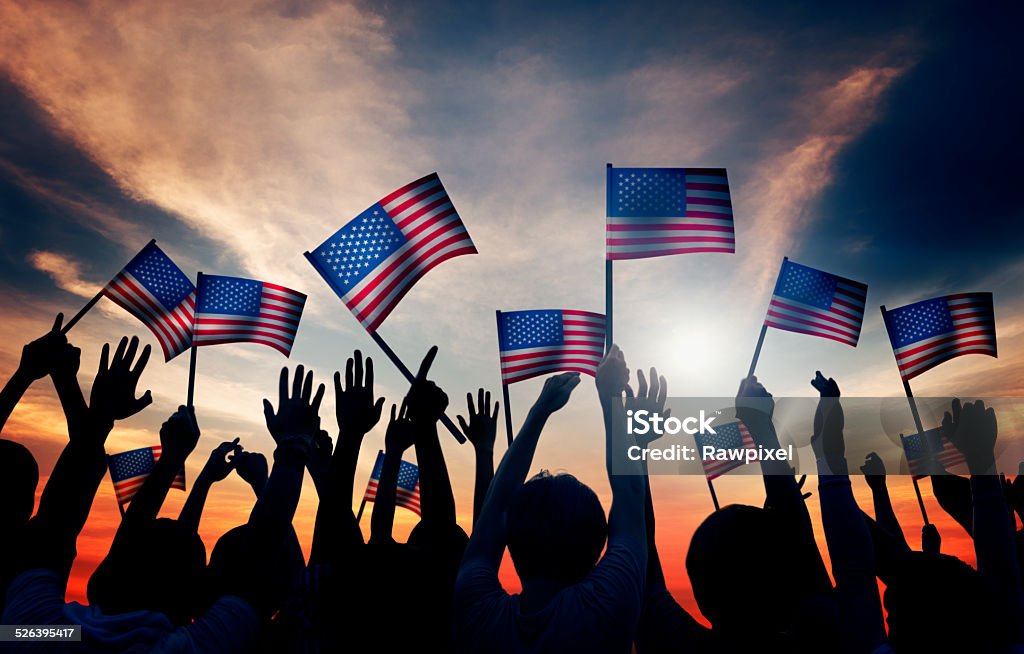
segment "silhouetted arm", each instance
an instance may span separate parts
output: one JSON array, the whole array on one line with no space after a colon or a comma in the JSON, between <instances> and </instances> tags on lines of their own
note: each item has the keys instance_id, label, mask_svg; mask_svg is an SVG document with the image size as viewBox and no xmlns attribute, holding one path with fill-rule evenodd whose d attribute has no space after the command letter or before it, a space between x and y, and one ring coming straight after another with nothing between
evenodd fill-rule
<instances>
[{"instance_id":1,"label":"silhouetted arm","mask_svg":"<svg viewBox=\"0 0 1024 654\"><path fill-rule=\"evenodd\" d=\"M970 481L966 478L951 474L938 474L930 476L933 492L941 508L955 520L969 535L973 535L973 512Z\"/></svg>"},{"instance_id":2,"label":"silhouetted arm","mask_svg":"<svg viewBox=\"0 0 1024 654\"><path fill-rule=\"evenodd\" d=\"M472 393L467 393L468 421L460 415L457 417L463 432L474 448L475 464L474 500L473 511L474 526L478 518L494 473L494 447L497 431L497 421L499 410L499 402L494 402L492 414L490 392L480 387L478 391L477 409L474 405Z\"/></svg>"},{"instance_id":3,"label":"silhouetted arm","mask_svg":"<svg viewBox=\"0 0 1024 654\"><path fill-rule=\"evenodd\" d=\"M50 331L39 338L24 346L18 367L0 392L0 432L2 432L7 420L14 409L33 382L51 374L58 364L57 360L63 356L67 345L66 337L60 332L64 314L58 314Z\"/></svg>"},{"instance_id":4,"label":"silhouetted arm","mask_svg":"<svg viewBox=\"0 0 1024 654\"><path fill-rule=\"evenodd\" d=\"M139 490L133 498L126 512L118 531L127 530L156 519L177 474L181 471L188 456L197 445L200 435L200 431L195 419L194 408L182 405L161 427L160 438L162 447L161 456ZM194 518L198 525L198 514Z\"/></svg>"},{"instance_id":5,"label":"silhouetted arm","mask_svg":"<svg viewBox=\"0 0 1024 654\"><path fill-rule=\"evenodd\" d=\"M874 514L878 527L887 532L900 546L902 550L909 552L910 548L906 540L901 527L893 509L887 486L885 464L876 452L870 452L861 470L872 493Z\"/></svg>"},{"instance_id":6,"label":"silhouetted arm","mask_svg":"<svg viewBox=\"0 0 1024 654\"><path fill-rule=\"evenodd\" d=\"M428 380L427 375L437 352L437 346L433 346L425 357L407 396L409 416L416 428L415 447L420 474L422 522L428 525L456 525L455 501L446 464L438 437L437 424L448 404L448 397L435 383Z\"/></svg>"},{"instance_id":7,"label":"silhouetted arm","mask_svg":"<svg viewBox=\"0 0 1024 654\"><path fill-rule=\"evenodd\" d=\"M371 520L371 533L370 542L376 544L393 542L392 534L396 502L397 484L403 453L414 444L418 428L409 420L407 404L404 400L400 410L392 404L391 415L385 439L385 452L377 488Z\"/></svg>"},{"instance_id":8,"label":"silhouetted arm","mask_svg":"<svg viewBox=\"0 0 1024 654\"><path fill-rule=\"evenodd\" d=\"M178 518L179 522L190 527L194 532L198 532L201 517L210 489L214 483L224 480L234 467L234 461L243 448L238 444L240 439L237 438L233 441L223 442L214 449L200 474L193 483L192 488Z\"/></svg>"}]
</instances>

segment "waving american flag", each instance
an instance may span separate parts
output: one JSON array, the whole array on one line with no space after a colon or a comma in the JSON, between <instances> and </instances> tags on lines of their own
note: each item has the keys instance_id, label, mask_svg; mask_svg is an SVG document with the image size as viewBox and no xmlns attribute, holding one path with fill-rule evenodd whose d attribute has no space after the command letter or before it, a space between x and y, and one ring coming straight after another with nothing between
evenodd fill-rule
<instances>
[{"instance_id":1,"label":"waving american flag","mask_svg":"<svg viewBox=\"0 0 1024 654\"><path fill-rule=\"evenodd\" d=\"M948 439L943 436L941 428L936 428L927 431L922 434L914 434L905 437L901 435L901 439L907 460L910 473L916 480L925 477L937 471L933 464L938 463L944 469L966 463L966 458Z\"/></svg>"},{"instance_id":2,"label":"waving american flag","mask_svg":"<svg viewBox=\"0 0 1024 654\"><path fill-rule=\"evenodd\" d=\"M306 252L305 256L368 331L375 331L415 283L432 268L449 259L477 251L437 174L432 173L391 193L353 219L311 252Z\"/></svg>"},{"instance_id":3,"label":"waving american flag","mask_svg":"<svg viewBox=\"0 0 1024 654\"><path fill-rule=\"evenodd\" d=\"M562 371L582 372L594 376L604 353L605 333L605 315L597 313L565 309L567 310L537 310L502 312L498 313L498 323L502 380L507 384L525 380L546 373Z\"/></svg>"},{"instance_id":4,"label":"waving american flag","mask_svg":"<svg viewBox=\"0 0 1024 654\"><path fill-rule=\"evenodd\" d=\"M401 461L398 473L395 502L396 506L404 507L419 515L421 514L420 499L419 470L417 466L409 462ZM379 482L382 474L384 459L384 451L378 451L378 455L365 492L363 500L367 502L374 502L377 495Z\"/></svg>"},{"instance_id":5,"label":"waving american flag","mask_svg":"<svg viewBox=\"0 0 1024 654\"><path fill-rule=\"evenodd\" d=\"M817 336L856 346L862 326L867 292L865 284L802 265L785 259L772 296L765 320L765 325L783 330Z\"/></svg>"},{"instance_id":6,"label":"waving american flag","mask_svg":"<svg viewBox=\"0 0 1024 654\"><path fill-rule=\"evenodd\" d=\"M108 465L117 500L122 505L129 502L142 486L154 468L162 453L162 445L141 448L108 456ZM183 469L176 474L171 487L182 491L186 489Z\"/></svg>"},{"instance_id":7,"label":"waving american flag","mask_svg":"<svg viewBox=\"0 0 1024 654\"><path fill-rule=\"evenodd\" d=\"M273 348L288 356L292 347L306 299L306 295L282 286L250 279L202 274L199 278L194 336L196 346L240 342L260 343Z\"/></svg>"},{"instance_id":8,"label":"waving american flag","mask_svg":"<svg viewBox=\"0 0 1024 654\"><path fill-rule=\"evenodd\" d=\"M716 425L714 434L695 433L694 437L704 472L707 479L712 480L727 473L736 468L746 464L744 449L756 449L756 445L742 420L733 422ZM713 447L717 450L723 450L727 453L722 460L716 459L705 459L702 451L705 446Z\"/></svg>"}]
</instances>

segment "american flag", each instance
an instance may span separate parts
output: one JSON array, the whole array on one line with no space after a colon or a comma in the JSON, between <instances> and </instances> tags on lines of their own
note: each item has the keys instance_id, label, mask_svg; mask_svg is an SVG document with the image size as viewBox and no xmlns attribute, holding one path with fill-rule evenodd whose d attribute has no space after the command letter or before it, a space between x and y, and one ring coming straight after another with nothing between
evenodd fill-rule
<instances>
[{"instance_id":1,"label":"american flag","mask_svg":"<svg viewBox=\"0 0 1024 654\"><path fill-rule=\"evenodd\" d=\"M306 252L305 256L368 331L375 331L415 283L432 268L449 259L477 251L437 174L432 173L389 194L345 225L312 252Z\"/></svg>"},{"instance_id":2,"label":"american flag","mask_svg":"<svg viewBox=\"0 0 1024 654\"><path fill-rule=\"evenodd\" d=\"M605 315L597 313L573 310L529 310L498 313L498 324L502 381L507 384L521 381L550 372L569 371L585 373L594 376L604 353L605 337Z\"/></svg>"},{"instance_id":3,"label":"american flag","mask_svg":"<svg viewBox=\"0 0 1024 654\"><path fill-rule=\"evenodd\" d=\"M419 470L417 466L401 460L396 489L396 506L405 507L417 514L421 515L420 500ZM384 461L384 451L378 451L377 458L363 498L366 502L373 502L375 499Z\"/></svg>"},{"instance_id":4,"label":"american flag","mask_svg":"<svg viewBox=\"0 0 1024 654\"><path fill-rule=\"evenodd\" d=\"M191 281L152 240L101 290L104 295L131 313L146 325L156 337L168 361L191 347L193 322L195 306L195 288Z\"/></svg>"},{"instance_id":5,"label":"american flag","mask_svg":"<svg viewBox=\"0 0 1024 654\"><path fill-rule=\"evenodd\" d=\"M694 434L699 456L707 479L712 480L746 463L745 457L734 460L705 460L703 456L703 447L707 446L739 452L745 449L756 449L756 445L742 421L735 421L714 426L715 434L702 434L698 432Z\"/></svg>"},{"instance_id":6,"label":"american flag","mask_svg":"<svg viewBox=\"0 0 1024 654\"><path fill-rule=\"evenodd\" d=\"M609 168L607 193L606 258L611 260L646 258L677 254L709 252L735 253L735 238L731 201L726 170L719 168Z\"/></svg>"},{"instance_id":7,"label":"american flag","mask_svg":"<svg viewBox=\"0 0 1024 654\"><path fill-rule=\"evenodd\" d=\"M902 378L905 382L948 360L967 354L984 354L997 357L993 297L991 293L963 293L934 298L883 312L887 330Z\"/></svg>"},{"instance_id":8,"label":"american flag","mask_svg":"<svg viewBox=\"0 0 1024 654\"><path fill-rule=\"evenodd\" d=\"M774 290L764 323L769 327L831 339L853 346L857 345L862 325L867 292L867 285L802 265L785 259Z\"/></svg>"},{"instance_id":9,"label":"american flag","mask_svg":"<svg viewBox=\"0 0 1024 654\"><path fill-rule=\"evenodd\" d=\"M122 505L128 503L140 489L160 458L163 446L158 445L128 451L108 456L108 464L117 500ZM171 487L182 491L186 490L184 472L183 468L175 477Z\"/></svg>"},{"instance_id":10,"label":"american flag","mask_svg":"<svg viewBox=\"0 0 1024 654\"><path fill-rule=\"evenodd\" d=\"M930 463L933 459L945 469L961 464L965 464L966 460L963 454L947 439L943 435L940 427L927 431L923 434L915 434L905 437L901 437L910 472L914 479L920 479L931 474Z\"/></svg>"},{"instance_id":11,"label":"american flag","mask_svg":"<svg viewBox=\"0 0 1024 654\"><path fill-rule=\"evenodd\" d=\"M199 279L194 337L197 345L209 345L238 342L249 342L267 345L288 356L294 340L306 298L305 294L274 284L248 279L203 274Z\"/></svg>"}]
</instances>

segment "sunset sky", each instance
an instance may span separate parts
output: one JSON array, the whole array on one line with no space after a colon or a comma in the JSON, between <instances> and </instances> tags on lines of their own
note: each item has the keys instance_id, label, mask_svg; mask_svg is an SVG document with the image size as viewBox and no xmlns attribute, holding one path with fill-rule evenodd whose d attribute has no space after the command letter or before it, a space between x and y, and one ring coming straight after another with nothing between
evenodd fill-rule
<instances>
[{"instance_id":1,"label":"sunset sky","mask_svg":"<svg viewBox=\"0 0 1024 654\"><path fill-rule=\"evenodd\" d=\"M615 335L632 367L658 365L673 395L730 396L746 370L782 256L869 284L868 310L859 347L778 331L769 332L757 374L775 395L809 396L814 369L836 378L848 396L899 396L903 390L877 308L967 290L994 294L1000 357L964 356L913 380L917 395L1023 396L1024 304L1024 191L1019 179L1024 143L1019 4L896 4L768 3L314 2L45 3L0 1L0 285L6 298L0 322L0 371L13 372L23 343L46 330L56 312L74 313L152 237L185 270L266 279L310 295L291 358L255 344L200 349L195 406L204 435L186 470L193 480L215 444L239 435L245 448L271 453L259 401L275 392L278 367L303 362L326 383L355 347L376 358L380 393L397 402L406 386L349 312L301 255L386 193L437 170L480 253L448 261L421 280L379 330L410 367L435 343L441 348L432 375L451 397L450 416L464 410L464 393L482 385L500 394L494 311L535 308L604 309L604 165L727 167L736 219L737 254L690 255L616 263ZM545 432L533 468L572 471L610 503L596 393L587 379ZM671 589L686 607L696 612L682 563L691 533L711 508L702 477L656 477L659 542ZM158 425L185 399L188 355L166 364L155 356L141 382L156 398L150 409L116 427L108 442L109 453L157 443ZM32 448L45 479L67 436L51 383L33 386L2 434ZM69 335L83 350L82 385L89 387L102 343L131 333L158 347L148 329L105 299ZM104 481L80 544L68 598L84 600L85 580L108 548L118 515L110 482ZM219 535L246 519L253 497L234 475L211 491L201 530L209 552ZM442 436L463 527L471 527L473 452ZM919 545L921 520L908 476L889 481L909 541ZM717 483L721 500L761 505L764 491L756 477L738 476ZM949 551L974 562L967 536L944 516L921 484ZM317 497L308 479L295 523L305 548L310 541ZM519 425L542 383L535 379L511 387L512 416ZM383 424L365 440L357 478L357 499L383 439ZM407 535L416 516L400 509L396 531ZM186 495L172 492L164 514L176 515ZM333 399L329 392L322 418L333 425ZM508 565L506 587L517 588Z\"/></svg>"}]
</instances>

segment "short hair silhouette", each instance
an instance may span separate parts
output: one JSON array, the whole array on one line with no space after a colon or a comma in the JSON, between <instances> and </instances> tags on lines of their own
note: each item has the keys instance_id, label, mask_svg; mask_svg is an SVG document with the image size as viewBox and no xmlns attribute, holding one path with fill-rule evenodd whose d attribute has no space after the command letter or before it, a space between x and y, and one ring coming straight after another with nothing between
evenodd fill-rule
<instances>
[{"instance_id":1,"label":"short hair silhouette","mask_svg":"<svg viewBox=\"0 0 1024 654\"><path fill-rule=\"evenodd\" d=\"M0 528L8 529L23 526L27 523L33 513L36 489L39 478L39 471L37 463L30 451L23 444L0 438L0 498L4 498L0 505Z\"/></svg>"},{"instance_id":2,"label":"short hair silhouette","mask_svg":"<svg viewBox=\"0 0 1024 654\"><path fill-rule=\"evenodd\" d=\"M87 594L90 604L95 604L107 615L146 610L164 613L176 625L187 625L196 615L202 597L195 590L203 587L206 564L206 554L202 539L189 528L172 519L161 518L134 526L116 537L110 551L89 580Z\"/></svg>"},{"instance_id":3,"label":"short hair silhouette","mask_svg":"<svg viewBox=\"0 0 1024 654\"><path fill-rule=\"evenodd\" d=\"M520 578L548 578L571 584L582 580L595 566L605 545L608 528L604 510L595 492L571 474L552 475L544 471L527 481L514 495L507 512L507 545L516 570Z\"/></svg>"},{"instance_id":4,"label":"short hair silhouette","mask_svg":"<svg viewBox=\"0 0 1024 654\"><path fill-rule=\"evenodd\" d=\"M694 532L686 558L686 568L698 606L715 630L726 632L763 629L774 632L785 631L793 619L793 613L806 586L798 581L802 576L801 565L807 565L796 557L797 544L793 542L791 532L772 510L744 505L729 505L709 515ZM757 606L755 612L743 608Z\"/></svg>"},{"instance_id":5,"label":"short hair silhouette","mask_svg":"<svg viewBox=\"0 0 1024 654\"><path fill-rule=\"evenodd\" d=\"M890 644L898 654L929 653L944 651L968 651L980 654L1001 650L999 642L1000 627L1007 623L983 577L967 563L948 555L933 556L920 552L908 552L900 559L889 579L884 595Z\"/></svg>"}]
</instances>

